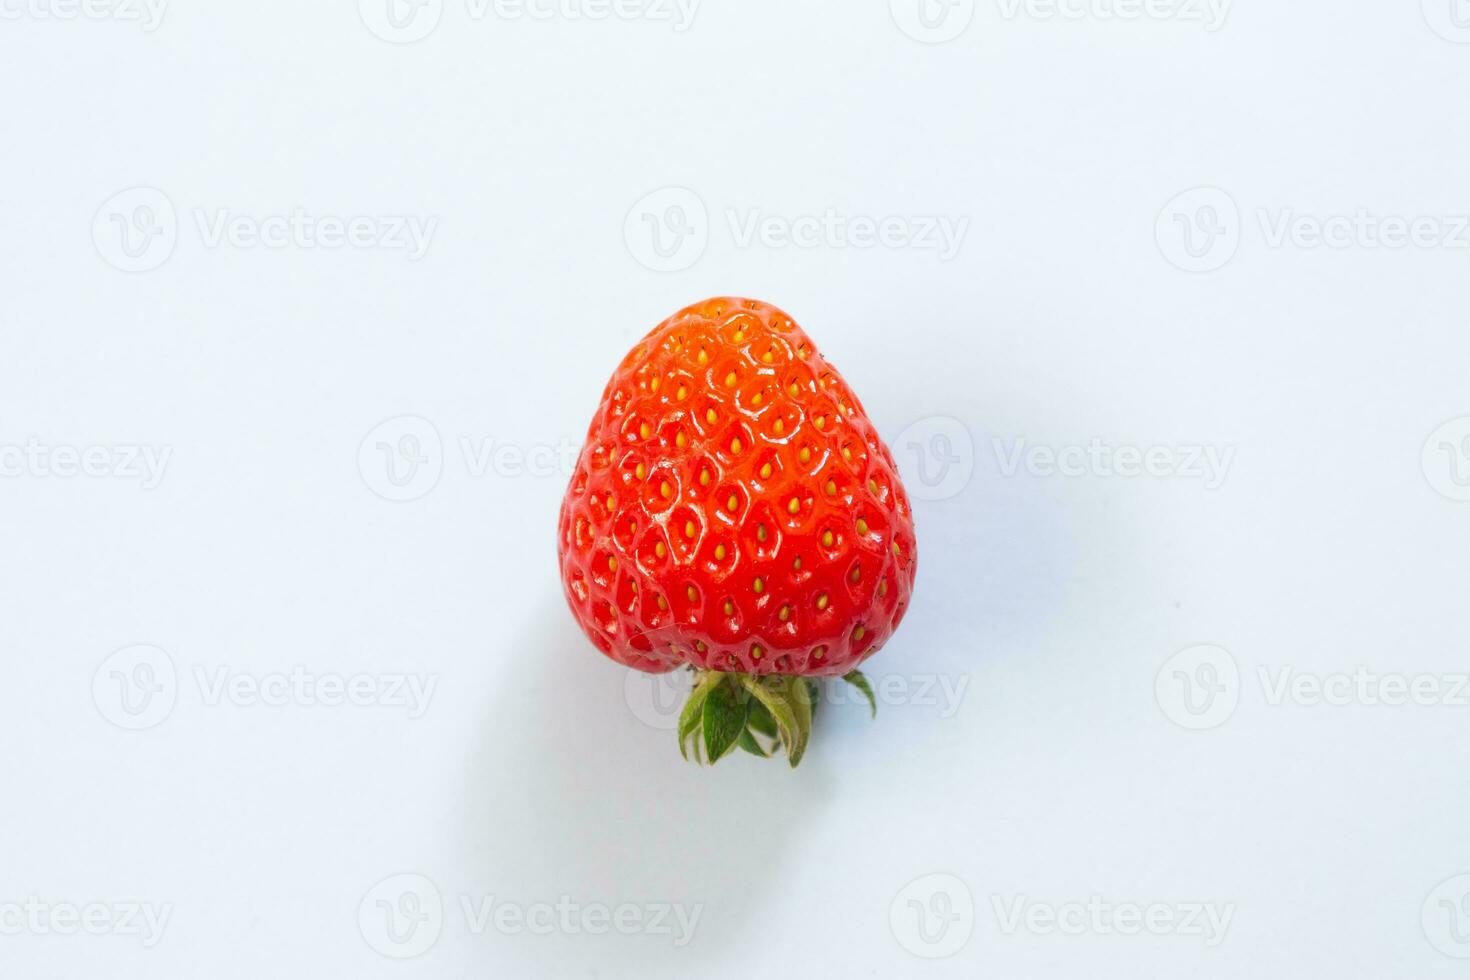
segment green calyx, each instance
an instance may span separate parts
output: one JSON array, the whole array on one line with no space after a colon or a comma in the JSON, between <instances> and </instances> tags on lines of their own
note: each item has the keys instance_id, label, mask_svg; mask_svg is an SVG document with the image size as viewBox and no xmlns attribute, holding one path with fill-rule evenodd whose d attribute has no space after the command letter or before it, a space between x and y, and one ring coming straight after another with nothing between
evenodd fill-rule
<instances>
[{"instance_id":1,"label":"green calyx","mask_svg":"<svg viewBox=\"0 0 1470 980\"><path fill-rule=\"evenodd\" d=\"M817 679L784 675L759 676L745 673L697 670L693 690L681 713L678 729L680 751L687 760L691 751L696 762L713 764L738 748L763 758L772 756L783 745L790 765L796 767L805 753L819 696L819 684ZM860 671L852 671L842 679L864 693L875 717L876 701L871 687Z\"/></svg>"}]
</instances>

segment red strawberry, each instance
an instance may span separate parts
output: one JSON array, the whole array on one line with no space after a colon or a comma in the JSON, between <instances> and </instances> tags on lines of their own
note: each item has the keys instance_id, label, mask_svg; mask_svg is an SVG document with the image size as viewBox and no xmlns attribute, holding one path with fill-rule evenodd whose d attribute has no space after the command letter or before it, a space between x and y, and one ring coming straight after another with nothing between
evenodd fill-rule
<instances>
[{"instance_id":1,"label":"red strawberry","mask_svg":"<svg viewBox=\"0 0 1470 980\"><path fill-rule=\"evenodd\" d=\"M767 750L757 733L780 739L793 766L806 747L815 683L796 679L842 675L873 697L857 666L889 640L909 603L916 569L913 518L892 457L846 383L791 318L769 304L740 298L714 298L679 311L654 329L624 358L604 391L560 513L558 552L565 592L574 615L595 646L617 662L655 674L689 664L699 673L680 725L681 750L691 735L712 763L737 745L763 755Z\"/></svg>"}]
</instances>

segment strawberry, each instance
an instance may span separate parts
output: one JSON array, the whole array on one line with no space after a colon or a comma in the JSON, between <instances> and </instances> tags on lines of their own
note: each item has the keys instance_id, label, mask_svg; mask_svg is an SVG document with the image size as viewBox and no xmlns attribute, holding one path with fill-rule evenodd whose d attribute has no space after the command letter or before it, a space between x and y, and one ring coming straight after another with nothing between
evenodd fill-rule
<instances>
[{"instance_id":1,"label":"strawberry","mask_svg":"<svg viewBox=\"0 0 1470 980\"><path fill-rule=\"evenodd\" d=\"M764 756L782 744L793 767L799 762L809 735L817 678L843 676L876 703L857 666L889 640L908 606L917 566L912 515L893 460L853 392L793 319L768 303L736 298L716 298L685 308L654 328L628 353L607 384L560 511L558 553L565 593L575 618L597 649L621 664L655 674L689 665L697 675L678 727L681 751L690 743L712 763L738 746Z\"/></svg>"}]
</instances>

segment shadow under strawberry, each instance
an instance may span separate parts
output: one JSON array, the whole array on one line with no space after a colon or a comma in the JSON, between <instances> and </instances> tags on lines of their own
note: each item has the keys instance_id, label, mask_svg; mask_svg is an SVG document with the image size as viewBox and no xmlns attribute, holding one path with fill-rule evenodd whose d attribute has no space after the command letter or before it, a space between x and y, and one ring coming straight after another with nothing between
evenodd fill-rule
<instances>
[{"instance_id":1,"label":"shadow under strawberry","mask_svg":"<svg viewBox=\"0 0 1470 980\"><path fill-rule=\"evenodd\" d=\"M673 725L640 715L630 703L627 669L595 655L556 597L549 594L543 608L529 619L514 652L517 683L487 694L484 731L466 753L462 814L464 843L455 894L494 895L499 902L555 902L563 896L583 905L681 905L698 916L688 945L678 948L667 934L500 935L492 929L479 939L501 952L515 949L534 963L554 954L560 973L571 975L573 966L616 975L637 972L666 957L681 969L760 935L759 917L778 913L788 895L771 892L784 867L820 828L823 811L834 790L833 776L814 753L799 773L738 751L715 770L692 766L680 757Z\"/></svg>"}]
</instances>

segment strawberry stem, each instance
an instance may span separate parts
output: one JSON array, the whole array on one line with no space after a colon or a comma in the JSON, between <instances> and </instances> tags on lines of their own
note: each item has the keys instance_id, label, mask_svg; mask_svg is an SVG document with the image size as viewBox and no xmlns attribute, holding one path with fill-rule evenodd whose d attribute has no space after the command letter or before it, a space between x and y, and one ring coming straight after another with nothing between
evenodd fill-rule
<instances>
[{"instance_id":1,"label":"strawberry stem","mask_svg":"<svg viewBox=\"0 0 1470 980\"><path fill-rule=\"evenodd\" d=\"M696 761L707 760L711 765L738 748L761 757L771 757L778 747L784 747L790 766L797 767L808 746L820 688L816 679L789 675L759 675L696 669L694 687L681 712L677 735L682 756L689 758L691 747ZM842 678L862 691L876 714L876 701L870 686L860 672L854 671Z\"/></svg>"}]
</instances>

